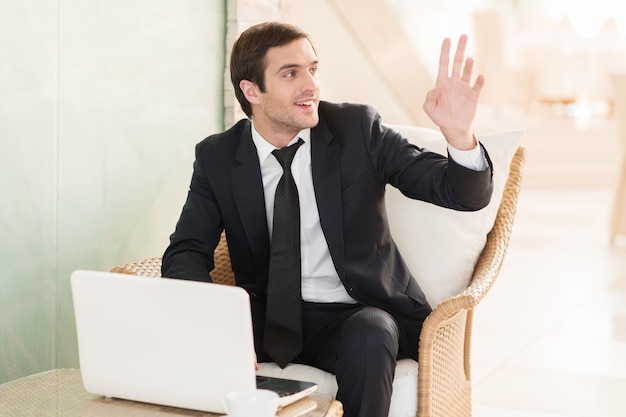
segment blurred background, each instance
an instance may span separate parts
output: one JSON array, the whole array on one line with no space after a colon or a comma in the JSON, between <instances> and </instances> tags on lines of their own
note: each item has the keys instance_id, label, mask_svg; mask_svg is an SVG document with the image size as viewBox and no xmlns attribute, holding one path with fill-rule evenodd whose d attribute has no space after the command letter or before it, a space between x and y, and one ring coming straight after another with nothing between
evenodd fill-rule
<instances>
[{"instance_id":1,"label":"blurred background","mask_svg":"<svg viewBox=\"0 0 626 417\"><path fill-rule=\"evenodd\" d=\"M243 115L234 100L226 68L230 45L243 29L262 20L283 20L297 24L310 34L320 54L323 99L373 104L388 123L433 126L421 109L426 92L433 86L442 38L469 34L469 53L487 80L476 122L477 133L522 128L528 153L525 178L513 239L498 284L476 313L473 358L475 415L487 417L623 416L626 411L626 257L622 230L613 227L616 216L623 218L626 204L617 205L625 148L621 133L623 91L621 74L626 72L626 13L612 1L516 0L183 0L0 0L0 188L3 198L0 207L0 383L54 368L79 367L68 277L74 269L109 269L122 263L162 255L186 197L196 142L229 126Z\"/></svg>"}]
</instances>

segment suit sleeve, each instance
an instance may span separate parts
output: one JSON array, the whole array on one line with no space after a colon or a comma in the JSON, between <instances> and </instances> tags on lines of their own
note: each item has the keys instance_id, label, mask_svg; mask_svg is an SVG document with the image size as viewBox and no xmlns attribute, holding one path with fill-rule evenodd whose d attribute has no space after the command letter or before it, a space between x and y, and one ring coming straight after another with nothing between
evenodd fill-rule
<instances>
[{"instance_id":1,"label":"suit sleeve","mask_svg":"<svg viewBox=\"0 0 626 417\"><path fill-rule=\"evenodd\" d=\"M221 217L204 166L207 162L203 153L201 144L196 145L196 157L191 182L186 201L174 232L170 237L170 243L163 256L162 267L162 276L167 277L210 282L211 280L209 273L214 267L213 253L218 243L222 229Z\"/></svg>"},{"instance_id":2,"label":"suit sleeve","mask_svg":"<svg viewBox=\"0 0 626 417\"><path fill-rule=\"evenodd\" d=\"M482 148L488 163L488 169L480 172L461 166L452 159L412 144L397 132L383 125L380 116L371 108L366 108L363 120L364 133L372 162L384 181L399 189L405 196L460 211L475 211L484 208L490 201L493 189L492 178L492 164L485 148Z\"/></svg>"}]
</instances>

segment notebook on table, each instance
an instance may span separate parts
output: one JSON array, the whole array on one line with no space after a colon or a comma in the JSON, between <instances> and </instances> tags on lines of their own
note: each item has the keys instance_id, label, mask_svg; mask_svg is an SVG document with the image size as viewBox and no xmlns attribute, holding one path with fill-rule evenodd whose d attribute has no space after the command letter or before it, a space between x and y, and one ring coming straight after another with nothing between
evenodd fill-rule
<instances>
[{"instance_id":1,"label":"notebook on table","mask_svg":"<svg viewBox=\"0 0 626 417\"><path fill-rule=\"evenodd\" d=\"M80 369L85 389L92 394L224 414L222 399L228 392L255 388L272 389L272 385L278 386L281 408L314 392L317 388L316 383L256 376L254 368L255 357L249 295L239 287L165 278L153 278L99 271L77 270L70 276L77 332Z\"/></svg>"}]
</instances>

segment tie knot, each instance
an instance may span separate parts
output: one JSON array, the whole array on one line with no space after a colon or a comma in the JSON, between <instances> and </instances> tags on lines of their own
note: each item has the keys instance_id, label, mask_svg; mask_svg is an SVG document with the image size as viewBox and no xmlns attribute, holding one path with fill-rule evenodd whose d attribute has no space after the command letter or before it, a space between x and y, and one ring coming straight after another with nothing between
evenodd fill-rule
<instances>
[{"instance_id":1,"label":"tie knot","mask_svg":"<svg viewBox=\"0 0 626 417\"><path fill-rule=\"evenodd\" d=\"M289 170L294 157L296 152L300 145L304 143L300 137L297 142L285 148L273 150L272 153L279 162L284 170Z\"/></svg>"}]
</instances>

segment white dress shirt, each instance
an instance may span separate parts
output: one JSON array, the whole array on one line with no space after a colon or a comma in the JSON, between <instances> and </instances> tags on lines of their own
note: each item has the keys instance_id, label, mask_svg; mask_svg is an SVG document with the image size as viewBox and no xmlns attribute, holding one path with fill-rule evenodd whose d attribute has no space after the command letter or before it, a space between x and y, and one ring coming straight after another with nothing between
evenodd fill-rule
<instances>
[{"instance_id":1,"label":"white dress shirt","mask_svg":"<svg viewBox=\"0 0 626 417\"><path fill-rule=\"evenodd\" d=\"M295 154L291 167L293 177L299 192L301 221L301 255L302 299L309 302L332 303L357 303L347 292L339 278L330 255L329 249L321 227L313 183L311 165L311 158L310 129L304 129L295 136L289 144L294 144L299 137L304 141ZM259 134L252 122L252 137L258 153L264 190L266 215L271 239L273 224L273 213L275 192L283 171L281 165L271 152L276 149ZM466 151L457 150L449 146L450 156L458 163L468 168L476 170L484 170L487 164L479 146L472 150Z\"/></svg>"}]
</instances>

